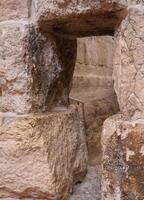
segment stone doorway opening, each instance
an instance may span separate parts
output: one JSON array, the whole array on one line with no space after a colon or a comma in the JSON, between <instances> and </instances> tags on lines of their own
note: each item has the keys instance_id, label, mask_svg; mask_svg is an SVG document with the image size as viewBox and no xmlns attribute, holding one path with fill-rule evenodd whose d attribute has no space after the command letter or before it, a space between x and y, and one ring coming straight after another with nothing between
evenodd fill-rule
<instances>
[{"instance_id":1,"label":"stone doorway opening","mask_svg":"<svg viewBox=\"0 0 144 200\"><path fill-rule=\"evenodd\" d=\"M72 104L74 103L78 104L80 115L85 127L85 131L86 135L89 154L89 164L93 166L97 164L101 164L101 155L102 151L101 146L101 138L102 126L105 119L114 114L118 113L119 108L116 95L114 90L112 74L113 72L113 58L114 48L115 42L113 36L92 36L94 37L77 38L77 56L75 68L73 78L72 87L70 95L70 99Z\"/></svg>"},{"instance_id":2,"label":"stone doorway opening","mask_svg":"<svg viewBox=\"0 0 144 200\"><path fill-rule=\"evenodd\" d=\"M91 37L77 38L77 55L75 67L72 84L72 88L70 94L70 104L77 104L80 115L81 120L84 125L86 137L87 146L88 150L88 172L86 177L83 183L75 186L74 191L71 197L71 200L80 199L90 199L92 194L94 199L99 200L101 199L101 175L102 153L101 138L103 122L110 116L119 112L119 107L114 89L114 84L112 76L113 72L113 58L115 42L113 36L93 36Z\"/></svg>"}]
</instances>

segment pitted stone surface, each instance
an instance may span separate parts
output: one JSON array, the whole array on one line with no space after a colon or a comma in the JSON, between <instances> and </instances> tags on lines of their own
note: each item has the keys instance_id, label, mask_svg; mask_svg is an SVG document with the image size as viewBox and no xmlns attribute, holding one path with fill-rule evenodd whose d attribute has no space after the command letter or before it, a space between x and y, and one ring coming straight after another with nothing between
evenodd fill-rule
<instances>
[{"instance_id":1,"label":"pitted stone surface","mask_svg":"<svg viewBox=\"0 0 144 200\"><path fill-rule=\"evenodd\" d=\"M18 116L16 115L0 114L0 170L0 197L5 199L9 197L18 199L20 198L62 200L67 200L68 197L74 183L82 180L86 172L87 162L87 151L82 127L80 124L79 117L76 110L73 107L68 110L63 112L51 113L40 115L22 115Z\"/></svg>"}]
</instances>

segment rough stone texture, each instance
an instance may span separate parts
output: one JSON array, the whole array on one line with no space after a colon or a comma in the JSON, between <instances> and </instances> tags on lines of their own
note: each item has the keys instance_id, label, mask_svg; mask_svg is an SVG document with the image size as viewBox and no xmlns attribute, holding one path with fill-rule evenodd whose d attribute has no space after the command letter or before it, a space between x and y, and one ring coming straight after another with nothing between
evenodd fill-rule
<instances>
[{"instance_id":1,"label":"rough stone texture","mask_svg":"<svg viewBox=\"0 0 144 200\"><path fill-rule=\"evenodd\" d=\"M112 200L116 199L123 200L134 200L136 199L143 200L144 196L144 178L143 174L144 168L144 120L142 119L137 120L133 121L124 121L121 115L115 115L105 121L103 128L102 138L103 154L103 169L102 192L102 200Z\"/></svg>"},{"instance_id":2,"label":"rough stone texture","mask_svg":"<svg viewBox=\"0 0 144 200\"><path fill-rule=\"evenodd\" d=\"M82 38L78 39L77 59L74 73L72 90L70 94L70 98L77 99L84 104L85 112L86 129L88 149L89 153L89 163L94 166L99 163L101 163L101 151L102 153L101 144L101 136L102 126L105 119L114 114L118 112L119 109L115 93L114 93L112 77L112 70L113 66L112 65L113 59L114 45L115 43L112 37L105 37L102 36L98 37L92 37ZM81 115L82 121L83 119L81 103L79 106L79 111Z\"/></svg>"},{"instance_id":3,"label":"rough stone texture","mask_svg":"<svg viewBox=\"0 0 144 200\"><path fill-rule=\"evenodd\" d=\"M1 22L0 25L0 88L1 92L0 97L0 111L5 112L16 112L20 113L27 112L31 109L31 99L30 94L32 81L31 78L31 71L28 66L24 61L24 59L27 49L26 51L25 44L25 39L28 34L29 30L29 26L27 22L23 22L23 21L16 23L18 22L12 21L7 21L5 22Z\"/></svg>"},{"instance_id":4,"label":"rough stone texture","mask_svg":"<svg viewBox=\"0 0 144 200\"><path fill-rule=\"evenodd\" d=\"M74 184L82 180L86 172L87 162L87 153L84 135L79 119L77 111L72 109L61 112L66 108L61 105L68 105L68 99L76 56L76 37L92 35L113 35L120 23L125 17L127 13L126 8L127 4L125 0L95 0L29 0L21 1L7 0L1 0L0 5L0 111L5 112L0 114L0 198L4 200L20 199L31 200L33 199L38 200L67 200ZM144 156L144 127L143 112L144 108L143 73L143 64L144 58L142 53L144 48L143 37L143 27L144 15L143 0L129 0L128 3L134 5L129 8L129 16L124 20L117 33L117 45L114 74L115 86L121 110L123 115L115 116L107 120L104 124L102 143L103 151L103 184L102 199L105 200L144 200L144 180L143 176ZM106 116L99 116L107 107L107 113L110 114L111 108L110 97L105 95L110 94L108 89L100 93L105 96L100 104L100 97L96 103L87 107L87 114L91 122L91 116L98 116L101 122L96 122L97 125L101 124ZM96 184L97 176L94 176L94 171L91 167L84 183L88 183L87 191L91 191L81 197L94 200L98 197L93 186L99 188L100 184ZM74 189L74 198L80 198L80 191L87 190L83 184L79 187ZM100 87L107 86L111 89L112 83L111 77L105 78ZM23 115L16 115L10 112L21 113L35 112L35 114ZM95 144L95 137L89 137L89 144ZM45 113L52 108L57 107L57 112ZM121 116L132 117L130 121L125 121ZM92 84L92 78L88 78L88 83ZM89 66L93 63L85 61ZM98 73L102 72L99 65ZM92 145L91 152L96 148ZM109 76L111 72L106 70ZM42 114L38 114L38 112L46 112ZM83 83L84 89L87 84ZM91 98L92 91L88 98Z\"/></svg>"},{"instance_id":5,"label":"rough stone texture","mask_svg":"<svg viewBox=\"0 0 144 200\"><path fill-rule=\"evenodd\" d=\"M18 116L16 115L0 114L0 167L1 171L0 176L0 198L24 198L37 199L60 200L67 200L70 192L74 183L82 180L85 174L87 165L87 151L82 126L80 125L78 113L74 108L70 108L69 110L61 112L46 113L42 115L22 115Z\"/></svg>"},{"instance_id":6,"label":"rough stone texture","mask_svg":"<svg viewBox=\"0 0 144 200\"><path fill-rule=\"evenodd\" d=\"M70 90L71 81L75 64L76 54L76 40L63 39L58 37L52 36L51 34L45 35L38 32L33 26L26 22L18 22L10 21L8 22L4 22L0 24L0 92L0 102L1 100L0 109L3 112L15 112L20 113L39 112L48 110L50 107L62 104L64 105L68 105L68 98Z\"/></svg>"},{"instance_id":7,"label":"rough stone texture","mask_svg":"<svg viewBox=\"0 0 144 200\"><path fill-rule=\"evenodd\" d=\"M96 0L97 1L89 0L39 0L33 0L33 4L35 17L42 30L45 31L51 30L59 34L75 36L79 37L91 35L113 35L114 31L116 27L125 16L125 10L128 3L124 0L120 0L122 1L116 0L112 1L106 0L104 1Z\"/></svg>"},{"instance_id":8,"label":"rough stone texture","mask_svg":"<svg viewBox=\"0 0 144 200\"><path fill-rule=\"evenodd\" d=\"M139 115L144 116L144 87L143 89L144 81L144 53L143 55L144 43L144 6L141 4L137 5L131 6L129 8L129 13L126 19L122 23L118 31L116 40L117 42L116 46L116 50L114 62L114 71L115 89L118 97L118 101L120 106L120 109L126 117L134 116L135 118Z\"/></svg>"},{"instance_id":9,"label":"rough stone texture","mask_svg":"<svg viewBox=\"0 0 144 200\"><path fill-rule=\"evenodd\" d=\"M0 3L0 21L8 20L12 20L25 19L29 17L30 4L31 0L1 0Z\"/></svg>"}]
</instances>

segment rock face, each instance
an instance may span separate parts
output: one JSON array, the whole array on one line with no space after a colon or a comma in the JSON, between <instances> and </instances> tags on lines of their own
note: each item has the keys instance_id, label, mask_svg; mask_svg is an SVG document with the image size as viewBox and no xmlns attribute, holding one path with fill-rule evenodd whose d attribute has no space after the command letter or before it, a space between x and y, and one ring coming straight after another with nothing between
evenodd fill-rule
<instances>
[{"instance_id":1,"label":"rock face","mask_svg":"<svg viewBox=\"0 0 144 200\"><path fill-rule=\"evenodd\" d=\"M24 113L45 111L51 108L51 106L62 104L67 105L73 71L75 65L76 53L76 46L77 48L76 40L63 39L58 37L55 37L50 34L49 35L45 35L38 33L34 27L30 23L23 21L17 22L11 21L7 21L0 24L0 44L2 48L0 48L0 53L1 57L0 62L0 81L1 99L0 110L3 112L9 112Z\"/></svg>"},{"instance_id":2,"label":"rock face","mask_svg":"<svg viewBox=\"0 0 144 200\"><path fill-rule=\"evenodd\" d=\"M102 192L102 200L115 200L113 199L127 200L144 199L144 174L143 170L144 162L143 146L144 142L144 124L143 105L144 107L143 74L144 59L143 50L143 42L144 34L143 30L144 12L143 1L130 1L129 10L128 15L119 28L116 35L116 48L114 62L114 71L113 75L115 83L115 88L117 95L121 113L120 115L116 115L106 120L103 127L102 137L103 159L102 161L103 165Z\"/></svg>"},{"instance_id":3,"label":"rock face","mask_svg":"<svg viewBox=\"0 0 144 200\"><path fill-rule=\"evenodd\" d=\"M120 24L127 14L127 4L125 0L106 0L102 1L84 0L26 0L22 1L18 0L1 0L0 5L0 123L0 198L5 200L12 199L27 199L67 200L74 184L81 181L86 172L87 160L87 153L85 139L81 129L80 121L76 110L68 109L69 99L69 95L74 67L76 58L76 38L91 35L113 35L115 31L120 26L116 34L117 46L114 63L114 73L115 87L122 115L108 119L104 124L102 144L103 148L103 189L102 196L103 200L109 199L126 200L143 199L144 195L143 164L144 166L143 139L144 126L143 115L144 106L143 75L143 68L144 58L142 53L144 48L143 41L143 25L144 17L143 1L132 1L133 6L130 6L128 17Z\"/></svg>"},{"instance_id":4,"label":"rock face","mask_svg":"<svg viewBox=\"0 0 144 200\"><path fill-rule=\"evenodd\" d=\"M31 73L31 72L26 63L24 63L24 57L26 53L25 44L25 38L28 34L29 30L29 27L28 22L24 22L22 21L17 23L13 21L7 21L5 22L1 22L0 25L0 86L1 90L0 105L0 111L5 112L13 112L24 113L28 112L31 108L31 94L30 96L32 86Z\"/></svg>"},{"instance_id":5,"label":"rock face","mask_svg":"<svg viewBox=\"0 0 144 200\"><path fill-rule=\"evenodd\" d=\"M144 82L143 76L144 64L144 53L143 55L144 43L143 39L144 37L144 31L143 33L144 25L143 23L144 19L144 6L140 4L139 5L131 6L129 8L129 13L126 19L122 23L118 31L117 38L116 37L117 44L114 62L114 72L115 88L118 98L119 105L121 110L126 117L130 117L139 115L143 116L144 106L144 90L143 86Z\"/></svg>"},{"instance_id":6,"label":"rock face","mask_svg":"<svg viewBox=\"0 0 144 200\"><path fill-rule=\"evenodd\" d=\"M9 197L18 199L20 198L45 199L58 200L67 199L69 191L72 189L72 185L83 178L86 172L87 154L85 140L82 128L79 121L79 117L75 109L73 107L67 111L63 112L45 114L41 115L19 115L21 116L6 114L0 114L0 167L1 171L0 176L0 197L5 199Z\"/></svg>"}]
</instances>

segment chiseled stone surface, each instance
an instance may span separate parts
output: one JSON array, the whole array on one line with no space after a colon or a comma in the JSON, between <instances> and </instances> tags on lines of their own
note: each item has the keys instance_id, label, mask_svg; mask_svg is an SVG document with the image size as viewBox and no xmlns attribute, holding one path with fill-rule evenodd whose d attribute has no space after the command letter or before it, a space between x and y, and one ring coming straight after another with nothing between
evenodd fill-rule
<instances>
[{"instance_id":1,"label":"chiseled stone surface","mask_svg":"<svg viewBox=\"0 0 144 200\"><path fill-rule=\"evenodd\" d=\"M138 199L142 200L144 197L144 178L143 174L144 170L144 119L140 119L132 121L124 121L121 115L115 115L104 122L103 130L102 135L103 159L103 168L102 172L103 176L102 181L102 200L112 200L116 199L125 200L133 200Z\"/></svg>"},{"instance_id":2,"label":"chiseled stone surface","mask_svg":"<svg viewBox=\"0 0 144 200\"><path fill-rule=\"evenodd\" d=\"M30 4L31 0L1 0L0 3L0 22L6 20L12 20L25 19L29 17L30 6L31 6Z\"/></svg>"},{"instance_id":3,"label":"chiseled stone surface","mask_svg":"<svg viewBox=\"0 0 144 200\"><path fill-rule=\"evenodd\" d=\"M114 75L113 75L115 82L115 89L117 94L118 100L120 107L120 109L126 117L130 117L139 115L144 116L144 86L143 88L144 82L144 53L143 55L144 43L144 7L141 3L137 5L129 6L129 13L126 19L122 23L117 33L116 43L116 47L114 63Z\"/></svg>"},{"instance_id":4,"label":"chiseled stone surface","mask_svg":"<svg viewBox=\"0 0 144 200\"><path fill-rule=\"evenodd\" d=\"M0 114L0 170L0 198L6 199L7 198L13 198L17 199L22 198L37 199L60 200L67 200L70 192L74 183L82 180L86 172L87 162L87 151L85 141L85 137L83 133L83 129L80 123L77 111L72 107L65 111L61 112L46 113L42 115L16 115Z\"/></svg>"},{"instance_id":5,"label":"chiseled stone surface","mask_svg":"<svg viewBox=\"0 0 144 200\"><path fill-rule=\"evenodd\" d=\"M108 0L102 1L98 0L92 1L94 0L33 0L33 3L35 18L38 23L43 31L46 31L52 28L55 33L62 34L69 34L73 36L77 36L79 37L91 35L104 35L108 34L113 35L116 27L125 16L127 4L127 1L123 0L119 1L119 0L110 1Z\"/></svg>"}]
</instances>

